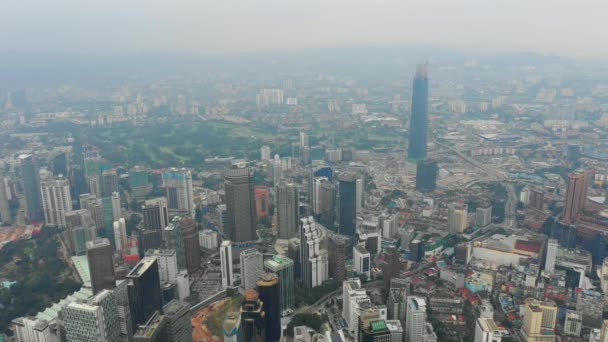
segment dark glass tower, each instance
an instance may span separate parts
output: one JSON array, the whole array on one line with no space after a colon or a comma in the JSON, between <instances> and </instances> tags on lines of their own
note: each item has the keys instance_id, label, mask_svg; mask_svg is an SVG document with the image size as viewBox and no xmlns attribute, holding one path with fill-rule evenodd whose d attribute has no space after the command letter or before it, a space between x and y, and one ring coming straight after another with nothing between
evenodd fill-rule
<instances>
[{"instance_id":1,"label":"dark glass tower","mask_svg":"<svg viewBox=\"0 0 608 342\"><path fill-rule=\"evenodd\" d=\"M104 289L114 289L116 285L113 257L113 249L108 239L97 239L86 243L87 249L87 256L91 279L93 294L96 294Z\"/></svg>"},{"instance_id":2,"label":"dark glass tower","mask_svg":"<svg viewBox=\"0 0 608 342\"><path fill-rule=\"evenodd\" d=\"M428 111L428 73L426 64L420 64L417 68L413 83L412 101L411 112L409 138L408 159L413 160L421 160L426 158L427 152Z\"/></svg>"},{"instance_id":3,"label":"dark glass tower","mask_svg":"<svg viewBox=\"0 0 608 342\"><path fill-rule=\"evenodd\" d=\"M420 160L417 162L416 185L416 190L423 193L427 192L431 192L435 190L436 186L436 181L438 168L436 162L432 160Z\"/></svg>"},{"instance_id":4,"label":"dark glass tower","mask_svg":"<svg viewBox=\"0 0 608 342\"><path fill-rule=\"evenodd\" d=\"M353 173L345 173L338 176L339 186L339 230L340 234L353 238L356 232L356 175Z\"/></svg>"},{"instance_id":5,"label":"dark glass tower","mask_svg":"<svg viewBox=\"0 0 608 342\"><path fill-rule=\"evenodd\" d=\"M256 230L257 226L256 208L254 191L253 172L245 163L234 163L230 168L226 169L224 174L226 207L227 215L226 229L231 240L235 242L240 242L257 240Z\"/></svg>"},{"instance_id":6,"label":"dark glass tower","mask_svg":"<svg viewBox=\"0 0 608 342\"><path fill-rule=\"evenodd\" d=\"M40 189L40 185L37 166L32 155L20 155L21 165L21 174L23 187L23 191L25 196L27 208L27 216L32 221L38 221L43 219L42 214L42 207Z\"/></svg>"},{"instance_id":7,"label":"dark glass tower","mask_svg":"<svg viewBox=\"0 0 608 342\"><path fill-rule=\"evenodd\" d=\"M265 327L266 342L274 342L279 341L281 336L280 306L280 294L279 281L277 277L274 273L264 273L256 284L259 292L260 299L263 303L262 308L266 314L265 321L266 329Z\"/></svg>"},{"instance_id":8,"label":"dark glass tower","mask_svg":"<svg viewBox=\"0 0 608 342\"><path fill-rule=\"evenodd\" d=\"M249 289L245 293L240 312L241 316L241 324L242 342L265 342L265 313L262 308L263 304L259 298L257 291L253 289Z\"/></svg>"},{"instance_id":9,"label":"dark glass tower","mask_svg":"<svg viewBox=\"0 0 608 342\"><path fill-rule=\"evenodd\" d=\"M129 281L128 288L129 304L131 312L132 321L132 325L134 329L139 325L145 324L157 311L162 313L163 308L162 297L158 264L156 257L145 257L127 274L127 280Z\"/></svg>"}]
</instances>

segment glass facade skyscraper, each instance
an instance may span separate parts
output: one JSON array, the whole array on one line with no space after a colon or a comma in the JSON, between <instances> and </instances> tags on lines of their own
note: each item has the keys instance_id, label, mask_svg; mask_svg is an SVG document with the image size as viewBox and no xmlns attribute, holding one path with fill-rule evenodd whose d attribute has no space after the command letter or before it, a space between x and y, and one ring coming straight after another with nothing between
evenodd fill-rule
<instances>
[{"instance_id":1,"label":"glass facade skyscraper","mask_svg":"<svg viewBox=\"0 0 608 342\"><path fill-rule=\"evenodd\" d=\"M417 68L413 83L412 99L410 125L408 155L408 159L413 160L421 160L426 158L427 152L428 111L428 72L426 64L420 64Z\"/></svg>"}]
</instances>

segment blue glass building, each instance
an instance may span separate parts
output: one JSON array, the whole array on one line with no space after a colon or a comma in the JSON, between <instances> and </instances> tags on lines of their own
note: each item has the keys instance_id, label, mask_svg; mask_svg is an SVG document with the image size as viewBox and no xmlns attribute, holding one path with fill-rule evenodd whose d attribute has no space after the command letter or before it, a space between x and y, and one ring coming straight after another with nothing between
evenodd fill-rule
<instances>
[{"instance_id":1,"label":"blue glass building","mask_svg":"<svg viewBox=\"0 0 608 342\"><path fill-rule=\"evenodd\" d=\"M413 160L422 160L426 158L427 152L428 111L428 73L426 64L420 64L417 68L413 83L412 101L411 110L408 155L408 159Z\"/></svg>"}]
</instances>

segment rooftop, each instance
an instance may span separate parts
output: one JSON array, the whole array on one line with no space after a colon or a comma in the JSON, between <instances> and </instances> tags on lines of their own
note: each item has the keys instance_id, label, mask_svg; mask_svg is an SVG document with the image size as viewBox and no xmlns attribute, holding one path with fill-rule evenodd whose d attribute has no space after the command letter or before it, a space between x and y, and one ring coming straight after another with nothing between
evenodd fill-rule
<instances>
[{"instance_id":1,"label":"rooftop","mask_svg":"<svg viewBox=\"0 0 608 342\"><path fill-rule=\"evenodd\" d=\"M142 274L146 272L151 265L156 262L156 258L152 257L145 257L127 274L127 278L132 278L141 276Z\"/></svg>"}]
</instances>

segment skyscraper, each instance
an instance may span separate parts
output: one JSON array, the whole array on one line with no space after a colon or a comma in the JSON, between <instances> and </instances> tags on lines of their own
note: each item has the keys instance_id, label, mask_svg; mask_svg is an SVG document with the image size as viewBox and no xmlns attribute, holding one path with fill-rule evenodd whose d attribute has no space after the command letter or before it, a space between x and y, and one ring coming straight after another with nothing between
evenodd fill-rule
<instances>
[{"instance_id":1,"label":"skyscraper","mask_svg":"<svg viewBox=\"0 0 608 342\"><path fill-rule=\"evenodd\" d=\"M263 266L263 257L257 248L252 248L244 250L240 253L241 281L241 285L245 290L254 288L256 287L256 283L260 277L264 273Z\"/></svg>"},{"instance_id":2,"label":"skyscraper","mask_svg":"<svg viewBox=\"0 0 608 342\"><path fill-rule=\"evenodd\" d=\"M189 273L195 272L200 266L200 251L198 248L198 231L194 222L190 217L185 217L175 216L171 222L165 229L165 244L167 248L176 250L178 269L183 270L190 268ZM192 241L193 235L196 237L196 242Z\"/></svg>"},{"instance_id":3,"label":"skyscraper","mask_svg":"<svg viewBox=\"0 0 608 342\"><path fill-rule=\"evenodd\" d=\"M85 209L78 210L65 212L65 232L64 232L67 242L68 248L72 254L79 255L86 253L87 248L86 243L96 238L97 234L96 227L89 210Z\"/></svg>"},{"instance_id":4,"label":"skyscraper","mask_svg":"<svg viewBox=\"0 0 608 342\"><path fill-rule=\"evenodd\" d=\"M55 178L51 178L41 181L41 194L43 210L45 222L46 226L65 227L65 212L72 210L72 205L70 189L68 180L62 177L57 177Z\"/></svg>"},{"instance_id":5,"label":"skyscraper","mask_svg":"<svg viewBox=\"0 0 608 342\"><path fill-rule=\"evenodd\" d=\"M162 312L162 297L158 264L156 258L152 257L145 257L127 274L128 286L128 294L133 327L136 329L137 325L145 324L152 316L157 311Z\"/></svg>"},{"instance_id":6,"label":"skyscraper","mask_svg":"<svg viewBox=\"0 0 608 342\"><path fill-rule=\"evenodd\" d=\"M346 267L345 263L346 259L346 249L349 245L349 238L339 235L335 234L330 236L328 240L329 268L329 276L336 281L340 282L346 280Z\"/></svg>"},{"instance_id":7,"label":"skyscraper","mask_svg":"<svg viewBox=\"0 0 608 342\"><path fill-rule=\"evenodd\" d=\"M555 272L555 265L559 247L559 243L557 240L553 239L549 239L547 245L547 249L545 267L545 271L553 273Z\"/></svg>"},{"instance_id":8,"label":"skyscraper","mask_svg":"<svg viewBox=\"0 0 608 342\"><path fill-rule=\"evenodd\" d=\"M140 166L136 166L129 171L128 176L129 183L133 196L136 200L140 201L144 200L145 196L149 191L149 170Z\"/></svg>"},{"instance_id":9,"label":"skyscraper","mask_svg":"<svg viewBox=\"0 0 608 342\"><path fill-rule=\"evenodd\" d=\"M126 223L124 219L125 218L121 218L117 221L113 221L113 225L115 244L116 251L120 254L126 249L127 245L127 238Z\"/></svg>"},{"instance_id":10,"label":"skyscraper","mask_svg":"<svg viewBox=\"0 0 608 342\"><path fill-rule=\"evenodd\" d=\"M178 271L177 260L175 250L169 249L150 249L145 251L145 257L153 257L157 259L158 263L159 273L160 279L162 284L175 283L177 278Z\"/></svg>"},{"instance_id":11,"label":"skyscraper","mask_svg":"<svg viewBox=\"0 0 608 342\"><path fill-rule=\"evenodd\" d=\"M167 318L158 311L155 311L147 321L137 326L133 336L134 342L164 342L168 341L166 325L167 325Z\"/></svg>"},{"instance_id":12,"label":"skyscraper","mask_svg":"<svg viewBox=\"0 0 608 342\"><path fill-rule=\"evenodd\" d=\"M162 184L166 191L168 211L170 215L189 215L193 218L195 215L195 210L193 194L191 170L184 168L180 169L174 168L169 168L162 173Z\"/></svg>"},{"instance_id":13,"label":"skyscraper","mask_svg":"<svg viewBox=\"0 0 608 342\"><path fill-rule=\"evenodd\" d=\"M388 289L390 286L390 280L393 278L398 278L400 273L400 256L398 248L394 246L389 246L385 248L385 262L383 270L383 276L384 288Z\"/></svg>"},{"instance_id":14,"label":"skyscraper","mask_svg":"<svg viewBox=\"0 0 608 342\"><path fill-rule=\"evenodd\" d=\"M321 249L321 245L325 237L323 231L317 226L312 217L301 218L300 234L301 248L300 246L301 275L302 283L305 288L311 288L319 286L329 277L328 262L328 253L326 249Z\"/></svg>"},{"instance_id":15,"label":"skyscraper","mask_svg":"<svg viewBox=\"0 0 608 342\"><path fill-rule=\"evenodd\" d=\"M111 199L111 203L113 216L113 220L116 221L123 217L122 209L121 204L121 200L119 192L115 191L112 194Z\"/></svg>"},{"instance_id":16,"label":"skyscraper","mask_svg":"<svg viewBox=\"0 0 608 342\"><path fill-rule=\"evenodd\" d=\"M21 173L23 190L25 197L27 208L27 216L32 221L38 221L43 218L40 191L40 185L37 165L36 164L32 155L23 154L19 156L21 167Z\"/></svg>"},{"instance_id":17,"label":"skyscraper","mask_svg":"<svg viewBox=\"0 0 608 342\"><path fill-rule=\"evenodd\" d=\"M426 158L427 154L427 142L428 120L428 66L425 64L420 64L417 68L413 83L409 138L408 159L413 160L421 160Z\"/></svg>"},{"instance_id":18,"label":"skyscraper","mask_svg":"<svg viewBox=\"0 0 608 342\"><path fill-rule=\"evenodd\" d=\"M265 313L265 338L266 342L275 342L280 340L281 334L280 297L279 280L274 273L263 273L262 275L256 284L260 299L262 303L262 308Z\"/></svg>"},{"instance_id":19,"label":"skyscraper","mask_svg":"<svg viewBox=\"0 0 608 342\"><path fill-rule=\"evenodd\" d=\"M193 341L192 333L193 329L192 328L190 308L190 304L183 303L174 299L166 304L163 308L164 315L167 319L166 327L167 341L172 342L189 342Z\"/></svg>"},{"instance_id":20,"label":"skyscraper","mask_svg":"<svg viewBox=\"0 0 608 342\"><path fill-rule=\"evenodd\" d=\"M222 285L224 288L228 287L232 287L234 284L233 258L232 251L232 242L229 240L224 240L220 247L220 251L221 273Z\"/></svg>"},{"instance_id":21,"label":"skyscraper","mask_svg":"<svg viewBox=\"0 0 608 342\"><path fill-rule=\"evenodd\" d=\"M57 176L62 175L67 178L68 176L68 162L67 157L65 152L60 152L60 153L53 157L53 174Z\"/></svg>"},{"instance_id":22,"label":"skyscraper","mask_svg":"<svg viewBox=\"0 0 608 342\"><path fill-rule=\"evenodd\" d=\"M293 311L295 304L294 285L295 287L294 278L294 263L292 259L282 256L276 255L271 258L264 261L264 271L276 274L279 281L279 292L280 312L282 316L288 315Z\"/></svg>"},{"instance_id":23,"label":"skyscraper","mask_svg":"<svg viewBox=\"0 0 608 342\"><path fill-rule=\"evenodd\" d=\"M161 231L168 225L169 221L169 217L167 205L167 200L164 196L144 201L144 207L142 208L144 228L147 230Z\"/></svg>"},{"instance_id":24,"label":"skyscraper","mask_svg":"<svg viewBox=\"0 0 608 342\"><path fill-rule=\"evenodd\" d=\"M87 256L91 280L93 295L104 289L114 289L116 285L113 258L113 249L108 239L104 238L102 239L96 239L87 243Z\"/></svg>"},{"instance_id":25,"label":"skyscraper","mask_svg":"<svg viewBox=\"0 0 608 342\"><path fill-rule=\"evenodd\" d=\"M103 307L84 303L72 302L67 305L62 311L67 340L72 341L91 341L110 342L106 325Z\"/></svg>"},{"instance_id":26,"label":"skyscraper","mask_svg":"<svg viewBox=\"0 0 608 342\"><path fill-rule=\"evenodd\" d=\"M492 206L488 206L486 207L480 207L476 208L476 215L475 224L480 227L484 227L490 224L491 223L492 211Z\"/></svg>"},{"instance_id":27,"label":"skyscraper","mask_svg":"<svg viewBox=\"0 0 608 342\"><path fill-rule=\"evenodd\" d=\"M293 183L281 180L277 189L277 204L278 232L279 232L278 237L281 239L288 239L295 236L299 222L299 192L297 186Z\"/></svg>"},{"instance_id":28,"label":"skyscraper","mask_svg":"<svg viewBox=\"0 0 608 342\"><path fill-rule=\"evenodd\" d=\"M585 171L582 171L574 173L568 175L568 180L563 215L563 222L567 224L571 224L576 222L582 209L584 208L587 197L587 190L592 173Z\"/></svg>"},{"instance_id":29,"label":"skyscraper","mask_svg":"<svg viewBox=\"0 0 608 342\"><path fill-rule=\"evenodd\" d=\"M524 315L524 322L521 330L521 334L526 341L555 341L555 329L558 309L555 303L550 301L543 302L532 298L529 298L524 301L525 308Z\"/></svg>"},{"instance_id":30,"label":"skyscraper","mask_svg":"<svg viewBox=\"0 0 608 342\"><path fill-rule=\"evenodd\" d=\"M265 332L266 326L265 321L266 315L262 308L263 304L260 299L257 291L253 289L249 289L245 293L240 312L241 316L241 326L242 342L265 342Z\"/></svg>"},{"instance_id":31,"label":"skyscraper","mask_svg":"<svg viewBox=\"0 0 608 342\"><path fill-rule=\"evenodd\" d=\"M115 169L103 170L101 176L101 197L111 197L112 193L119 190L118 185L118 175Z\"/></svg>"},{"instance_id":32,"label":"skyscraper","mask_svg":"<svg viewBox=\"0 0 608 342\"><path fill-rule=\"evenodd\" d=\"M0 219L5 223L11 223L12 219L8 200L7 195L5 180L4 174L2 171L2 165L0 165Z\"/></svg>"},{"instance_id":33,"label":"skyscraper","mask_svg":"<svg viewBox=\"0 0 608 342\"><path fill-rule=\"evenodd\" d=\"M97 229L99 231L104 229L103 206L103 200L90 193L84 193L79 196L80 206L81 209L85 209L89 211Z\"/></svg>"},{"instance_id":34,"label":"skyscraper","mask_svg":"<svg viewBox=\"0 0 608 342\"><path fill-rule=\"evenodd\" d=\"M225 186L225 193L227 216L226 229L231 240L235 242L253 241L257 239L256 229L257 223L255 199L253 177L253 173L246 163L242 162L240 163L234 163L230 168L226 169L224 174Z\"/></svg>"},{"instance_id":35,"label":"skyscraper","mask_svg":"<svg viewBox=\"0 0 608 342\"><path fill-rule=\"evenodd\" d=\"M450 233L455 234L463 233L466 228L468 224L468 209L467 205L463 205L456 203L451 203L448 207L448 229Z\"/></svg>"},{"instance_id":36,"label":"skyscraper","mask_svg":"<svg viewBox=\"0 0 608 342\"><path fill-rule=\"evenodd\" d=\"M406 325L405 340L407 342L414 342L423 341L424 329L426 317L426 303L424 299L420 297L413 296L409 296L407 299Z\"/></svg>"},{"instance_id":37,"label":"skyscraper","mask_svg":"<svg viewBox=\"0 0 608 342\"><path fill-rule=\"evenodd\" d=\"M422 193L431 192L435 190L436 186L436 180L438 171L437 162L433 160L426 159L424 160L420 160L417 162L416 183L416 190Z\"/></svg>"},{"instance_id":38,"label":"skyscraper","mask_svg":"<svg viewBox=\"0 0 608 342\"><path fill-rule=\"evenodd\" d=\"M200 249L198 237L198 229L197 225L194 220L190 217L183 217L180 222L181 230L183 236L184 242L184 247L186 262L186 268L189 274L193 274L197 272L200 268Z\"/></svg>"},{"instance_id":39,"label":"skyscraper","mask_svg":"<svg viewBox=\"0 0 608 342\"><path fill-rule=\"evenodd\" d=\"M338 176L339 186L339 228L340 234L354 238L356 231L356 174L352 173L343 173Z\"/></svg>"},{"instance_id":40,"label":"skyscraper","mask_svg":"<svg viewBox=\"0 0 608 342\"><path fill-rule=\"evenodd\" d=\"M320 222L327 227L330 228L334 227L335 216L334 195L334 188L332 184L327 180L321 182L320 189L319 188L320 196Z\"/></svg>"}]
</instances>

